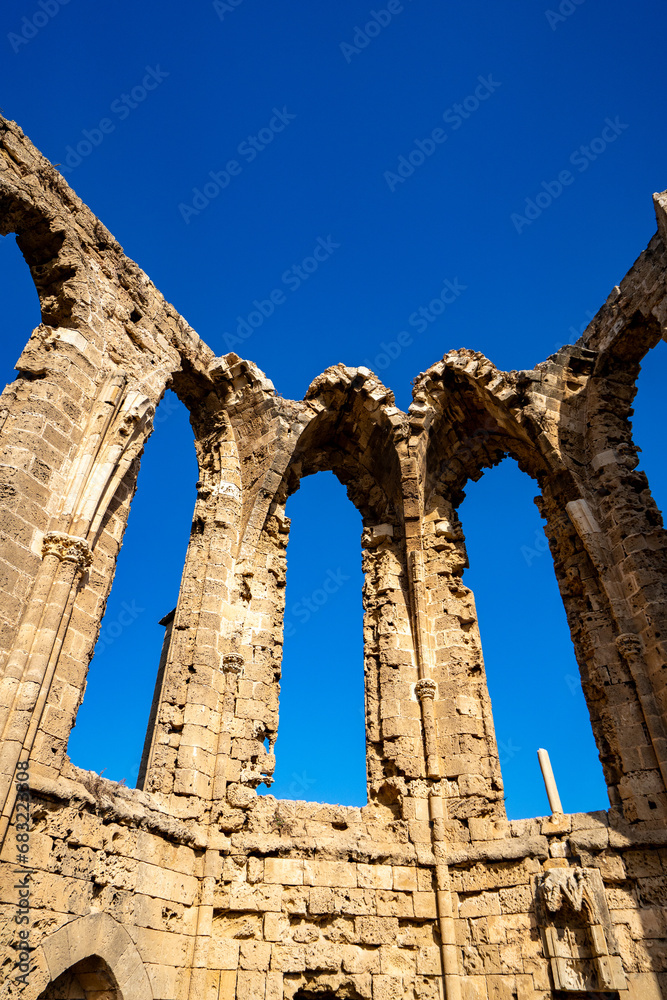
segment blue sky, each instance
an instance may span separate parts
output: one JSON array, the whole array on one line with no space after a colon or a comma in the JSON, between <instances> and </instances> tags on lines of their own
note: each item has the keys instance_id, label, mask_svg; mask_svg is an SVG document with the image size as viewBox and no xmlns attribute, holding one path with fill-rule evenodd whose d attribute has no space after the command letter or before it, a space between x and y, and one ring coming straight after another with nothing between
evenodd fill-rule
<instances>
[{"instance_id":1,"label":"blue sky","mask_svg":"<svg viewBox=\"0 0 667 1000\"><path fill-rule=\"evenodd\" d=\"M579 333L651 238L656 226L650 194L667 186L663 52L665 9L659 0L497 3L361 2L271 4L265 0L192 4L5 0L2 16L1 105L53 163L60 163L69 183L215 351L236 350L264 369L283 395L300 399L313 378L331 364L371 365L407 408L412 378L454 347L474 347L504 369L530 368ZM548 810L536 760L537 746L549 748L566 811L606 807L607 799L556 584L535 505L536 486L509 460L469 487L461 512L472 564L464 579L475 590L510 816L538 815ZM359 804L364 798L359 516L331 475L306 480L292 500L287 602L294 629L286 640L275 795ZM134 783L161 642L158 620L175 605L197 478L187 414L168 394L148 447L97 655L70 748L74 762ZM0 242L4 380L39 316L31 281L12 238ZM637 402L636 435L658 504L666 499L657 387L666 354L662 344L647 361ZM294 607L319 589L329 572L341 583L328 602L302 622ZM448 282L457 290L439 316L429 308ZM328 248L315 272L301 263L323 244ZM261 316L272 293L275 309Z\"/></svg>"}]
</instances>

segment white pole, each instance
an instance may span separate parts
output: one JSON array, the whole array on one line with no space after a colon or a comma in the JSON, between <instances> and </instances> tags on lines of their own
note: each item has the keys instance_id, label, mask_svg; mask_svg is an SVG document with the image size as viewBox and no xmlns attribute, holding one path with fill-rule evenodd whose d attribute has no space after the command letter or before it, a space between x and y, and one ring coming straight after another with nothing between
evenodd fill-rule
<instances>
[{"instance_id":1,"label":"white pole","mask_svg":"<svg viewBox=\"0 0 667 1000\"><path fill-rule=\"evenodd\" d=\"M545 785L550 806L553 814L562 814L563 811L553 772L548 752L544 749L538 749L537 754Z\"/></svg>"}]
</instances>

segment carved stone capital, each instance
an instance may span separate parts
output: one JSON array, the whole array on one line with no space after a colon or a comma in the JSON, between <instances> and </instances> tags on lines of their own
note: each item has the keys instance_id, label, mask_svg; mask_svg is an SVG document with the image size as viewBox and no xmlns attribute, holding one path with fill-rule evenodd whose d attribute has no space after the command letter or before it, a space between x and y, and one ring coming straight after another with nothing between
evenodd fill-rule
<instances>
[{"instance_id":1,"label":"carved stone capital","mask_svg":"<svg viewBox=\"0 0 667 1000\"><path fill-rule=\"evenodd\" d=\"M244 660L240 655L234 654L224 654L223 659L222 668L225 673L240 674L243 668Z\"/></svg>"},{"instance_id":2,"label":"carved stone capital","mask_svg":"<svg viewBox=\"0 0 667 1000\"><path fill-rule=\"evenodd\" d=\"M615 640L617 648L622 657L627 661L632 659L641 658L644 650L644 646L641 637L633 633L624 633L617 636Z\"/></svg>"},{"instance_id":3,"label":"carved stone capital","mask_svg":"<svg viewBox=\"0 0 667 1000\"><path fill-rule=\"evenodd\" d=\"M49 555L55 555L61 561L74 563L79 570L83 570L91 564L93 558L89 543L85 539L60 532L51 531L44 536L42 547L42 557Z\"/></svg>"},{"instance_id":4,"label":"carved stone capital","mask_svg":"<svg viewBox=\"0 0 667 1000\"><path fill-rule=\"evenodd\" d=\"M437 684L433 679L427 678L422 678L415 684L415 692L420 700L427 699L434 700L437 690Z\"/></svg>"}]
</instances>

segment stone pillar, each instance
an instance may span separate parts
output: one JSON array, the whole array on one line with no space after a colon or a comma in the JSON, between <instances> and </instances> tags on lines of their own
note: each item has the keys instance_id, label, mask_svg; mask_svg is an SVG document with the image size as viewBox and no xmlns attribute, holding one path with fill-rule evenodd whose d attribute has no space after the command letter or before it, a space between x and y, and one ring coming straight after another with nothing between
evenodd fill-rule
<instances>
[{"instance_id":1,"label":"stone pillar","mask_svg":"<svg viewBox=\"0 0 667 1000\"><path fill-rule=\"evenodd\" d=\"M48 532L43 541L43 558L33 591L35 598L28 606L1 688L4 722L0 746L0 799L2 806L0 825L0 844L4 839L14 806L13 777L16 766L23 753L30 755L35 736L40 726L64 634L67 627L80 577L92 560L91 548L84 539L59 532Z\"/></svg>"},{"instance_id":2,"label":"stone pillar","mask_svg":"<svg viewBox=\"0 0 667 1000\"><path fill-rule=\"evenodd\" d=\"M429 814L431 822L432 847L435 858L436 898L440 938L441 958L445 1000L461 1000L461 983L451 891L451 882L447 856L447 839L445 825L447 817L447 804L441 789L441 772L434 704L438 684L426 674L432 669L432 651L426 620L424 558L422 550L413 550L409 555L411 589L413 610L415 650L420 678L414 687L421 707L427 777L432 783L429 788Z\"/></svg>"},{"instance_id":3,"label":"stone pillar","mask_svg":"<svg viewBox=\"0 0 667 1000\"><path fill-rule=\"evenodd\" d=\"M434 709L434 701L437 690L437 683L431 678L422 677L415 686L415 692L419 700L422 714L422 720L427 766L427 777L438 781L441 777Z\"/></svg>"}]
</instances>

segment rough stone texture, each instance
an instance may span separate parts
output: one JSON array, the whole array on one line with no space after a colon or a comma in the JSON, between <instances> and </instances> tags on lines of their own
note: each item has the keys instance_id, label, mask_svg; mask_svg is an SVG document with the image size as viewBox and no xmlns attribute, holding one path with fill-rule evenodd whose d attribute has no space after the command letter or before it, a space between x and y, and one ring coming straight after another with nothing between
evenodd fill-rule
<instances>
[{"instance_id":1,"label":"rough stone texture","mask_svg":"<svg viewBox=\"0 0 667 1000\"><path fill-rule=\"evenodd\" d=\"M15 233L40 295L43 323L34 331L0 400L0 488L2 888L0 894L0 997L119 1000L309 1000L330 997L383 1000L534 1000L561 988L646 1000L667 996L667 651L665 531L638 462L629 420L640 361L664 334L667 317L667 196L655 196L659 232L579 340L530 371L503 373L475 351L454 351L417 378L407 415L372 372L336 365L315 379L302 402L284 400L258 368L232 354L216 359L13 122L0 121L0 228ZM456 512L464 485L509 454L534 478L612 804L608 812L508 822L473 597L461 580L467 552ZM257 797L257 786L271 781L278 716L288 521L284 504L302 476L332 469L362 515L368 805L360 809ZM72 766L66 752L134 491L140 455L158 402L168 386L187 404L195 433L200 480L182 586L160 670L138 790L129 790ZM31 968L26 985L17 981L19 885L29 883ZM29 853L21 855L26 800L30 788ZM16 784L17 762L28 762L29 780Z\"/></svg>"}]
</instances>

